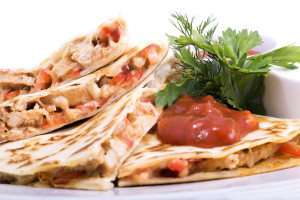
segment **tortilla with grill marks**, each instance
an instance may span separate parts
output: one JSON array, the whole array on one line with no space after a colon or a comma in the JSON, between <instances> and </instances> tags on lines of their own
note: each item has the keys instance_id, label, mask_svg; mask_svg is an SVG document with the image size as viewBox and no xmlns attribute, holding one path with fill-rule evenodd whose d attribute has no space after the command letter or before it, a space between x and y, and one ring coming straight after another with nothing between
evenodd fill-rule
<instances>
[{"instance_id":1,"label":"tortilla with grill marks","mask_svg":"<svg viewBox=\"0 0 300 200\"><path fill-rule=\"evenodd\" d=\"M162 109L156 108L147 98L154 94L151 89L142 88L150 77L141 84L95 116L80 124L70 128L61 130L48 134L22 140L6 143L0 145L0 182L25 185L33 185L38 187L45 186L64 188L84 189L91 190L107 190L113 187L112 181L116 178L118 169L121 164L140 140L156 122Z\"/></svg>"},{"instance_id":2,"label":"tortilla with grill marks","mask_svg":"<svg viewBox=\"0 0 300 200\"><path fill-rule=\"evenodd\" d=\"M167 54L168 50L168 43L158 40L145 40L130 50L115 62L104 68L91 74L61 86L50 88L46 90L34 93L18 96L10 100L8 100L0 104L0 143L15 140L27 138L37 135L44 134L76 121L92 116L99 112L126 93L134 88L138 85L156 70Z\"/></svg>"},{"instance_id":3,"label":"tortilla with grill marks","mask_svg":"<svg viewBox=\"0 0 300 200\"><path fill-rule=\"evenodd\" d=\"M299 157L297 157L277 151L281 144L290 141L298 143L300 136L300 120L285 119L281 119L263 116L257 116L260 124L259 130L253 132L244 137L241 141L231 145L212 148L201 148L189 146L179 146L162 143L155 133L156 130L146 135L135 149L129 158L127 159L119 170L118 179L118 185L121 187L139 185L148 185L174 183L189 182L243 176L273 171L299 165L300 161ZM185 168L181 171L176 171L171 165L177 162L182 162L186 164Z\"/></svg>"},{"instance_id":4,"label":"tortilla with grill marks","mask_svg":"<svg viewBox=\"0 0 300 200\"><path fill-rule=\"evenodd\" d=\"M63 45L47 59L34 68L30 69L17 69L13 70L7 69L0 69L0 101L5 101L19 95L36 92L55 86L62 85L76 79L91 73L107 65L122 55L130 48L129 41L129 37L127 25L125 21L122 17L117 17L119 18L112 19L102 24L93 32L89 34L75 38Z\"/></svg>"}]
</instances>

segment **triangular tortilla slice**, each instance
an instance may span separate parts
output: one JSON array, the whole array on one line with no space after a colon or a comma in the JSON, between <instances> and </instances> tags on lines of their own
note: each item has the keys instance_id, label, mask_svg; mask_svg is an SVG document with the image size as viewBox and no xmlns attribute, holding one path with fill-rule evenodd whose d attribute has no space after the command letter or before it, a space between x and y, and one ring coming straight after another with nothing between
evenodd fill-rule
<instances>
[{"instance_id":1,"label":"triangular tortilla slice","mask_svg":"<svg viewBox=\"0 0 300 200\"><path fill-rule=\"evenodd\" d=\"M255 174L277 170L295 166L300 164L300 158L278 151L280 144L289 141L298 142L300 133L300 120L281 119L263 116L257 116L260 124L259 130L250 133L239 142L231 145L212 148L200 148L189 146L179 146L162 143L157 136L154 129L144 137L132 154L124 163L119 171L118 180L118 185L121 187L139 185L147 185L173 183L187 182L216 179L242 176ZM179 171L178 169L183 166Z\"/></svg>"},{"instance_id":2,"label":"triangular tortilla slice","mask_svg":"<svg viewBox=\"0 0 300 200\"><path fill-rule=\"evenodd\" d=\"M22 140L6 143L0 145L0 182L25 185L48 186L63 188L68 188L94 190L107 190L113 187L112 181L115 179L120 165L130 153L140 140L150 129L156 122L162 109L156 108L148 99L154 94L151 89L142 88L150 77L141 84L95 116L80 124L70 128L61 130L48 134Z\"/></svg>"},{"instance_id":3,"label":"triangular tortilla slice","mask_svg":"<svg viewBox=\"0 0 300 200\"><path fill-rule=\"evenodd\" d=\"M22 139L49 132L71 123L94 115L99 112L126 93L134 88L138 85L156 70L159 66L160 62L164 59L168 52L168 43L158 40L145 40L133 48L112 64L91 74L61 86L53 87L43 91L24 95L20 95L10 100L8 100L0 104L0 143L8 141Z\"/></svg>"},{"instance_id":4,"label":"triangular tortilla slice","mask_svg":"<svg viewBox=\"0 0 300 200\"><path fill-rule=\"evenodd\" d=\"M19 95L31 93L35 92L55 86L62 85L80 77L84 76L101 68L112 62L126 52L130 48L129 41L129 37L127 25L125 21L122 17L117 17L119 18L112 19L102 24L93 32L73 39L66 43L55 52L51 56L34 68L30 69L17 69L13 70L5 69L0 69L0 101L4 101Z\"/></svg>"}]
</instances>

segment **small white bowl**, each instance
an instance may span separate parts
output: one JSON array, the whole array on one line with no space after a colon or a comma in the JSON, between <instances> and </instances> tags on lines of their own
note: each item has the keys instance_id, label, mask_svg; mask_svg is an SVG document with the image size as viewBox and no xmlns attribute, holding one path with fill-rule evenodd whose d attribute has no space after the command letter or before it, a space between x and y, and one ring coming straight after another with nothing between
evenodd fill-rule
<instances>
[{"instance_id":1,"label":"small white bowl","mask_svg":"<svg viewBox=\"0 0 300 200\"><path fill-rule=\"evenodd\" d=\"M265 88L265 92L263 96L263 103L266 110L266 115L281 118L300 119L300 69L290 70L281 67L273 66L269 74L264 81ZM263 45L258 46L252 49L261 53L272 50L274 48L278 48L284 45L278 45L275 40L267 36L262 36L264 42Z\"/></svg>"},{"instance_id":2,"label":"small white bowl","mask_svg":"<svg viewBox=\"0 0 300 200\"><path fill-rule=\"evenodd\" d=\"M261 35L262 41L263 39L263 44L255 47L251 50L256 51L259 53L263 53L271 50L275 47L276 47L277 44L275 40L274 39L269 37L265 35Z\"/></svg>"},{"instance_id":3,"label":"small white bowl","mask_svg":"<svg viewBox=\"0 0 300 200\"><path fill-rule=\"evenodd\" d=\"M270 71L268 76L266 77L264 82L265 86L265 92L263 98L263 103L265 107L267 113L266 114L270 116L282 118L300 119L300 69L290 70L285 69L280 67L272 67L271 71Z\"/></svg>"}]
</instances>

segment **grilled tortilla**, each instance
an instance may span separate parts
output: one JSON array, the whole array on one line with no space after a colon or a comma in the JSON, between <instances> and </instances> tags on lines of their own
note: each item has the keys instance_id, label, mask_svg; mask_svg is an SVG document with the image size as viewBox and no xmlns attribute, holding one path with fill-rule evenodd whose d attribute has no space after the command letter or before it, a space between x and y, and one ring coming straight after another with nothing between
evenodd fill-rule
<instances>
[{"instance_id":1,"label":"grilled tortilla","mask_svg":"<svg viewBox=\"0 0 300 200\"><path fill-rule=\"evenodd\" d=\"M162 143L157 137L155 129L150 133L145 136L129 158L124 163L119 171L118 180L118 185L122 187L126 186L159 184L188 182L215 179L244 176L249 175L277 170L295 166L300 164L300 158L287 154L278 151L280 144L289 141L297 142L300 137L300 120L280 119L262 116L257 116L260 124L260 129L251 133L246 136L239 142L231 145L205 149L188 146L179 146Z\"/></svg>"},{"instance_id":2,"label":"grilled tortilla","mask_svg":"<svg viewBox=\"0 0 300 200\"><path fill-rule=\"evenodd\" d=\"M156 122L162 109L156 108L148 99L154 94L150 88L141 88L149 78L141 84L95 116L76 126L51 133L0 145L0 182L25 185L46 186L65 188L83 189L92 190L107 190L113 187L112 181L116 178L118 169L121 164L140 140L150 129Z\"/></svg>"},{"instance_id":3,"label":"grilled tortilla","mask_svg":"<svg viewBox=\"0 0 300 200\"><path fill-rule=\"evenodd\" d=\"M49 132L76 121L95 115L114 101L138 85L147 77L155 71L168 52L168 44L158 40L159 41L144 41L129 51L116 61L107 67L81 78L60 86L47 89L47 90L25 95L21 95L0 104L0 142L22 139Z\"/></svg>"},{"instance_id":4,"label":"grilled tortilla","mask_svg":"<svg viewBox=\"0 0 300 200\"><path fill-rule=\"evenodd\" d=\"M5 101L21 94L26 94L39 91L54 86L61 85L102 68L116 59L126 52L129 48L129 37L126 23L123 18L119 17L119 18L109 20L101 25L92 33L74 39L66 43L49 57L35 68L34 69L0 70L0 101Z\"/></svg>"}]
</instances>

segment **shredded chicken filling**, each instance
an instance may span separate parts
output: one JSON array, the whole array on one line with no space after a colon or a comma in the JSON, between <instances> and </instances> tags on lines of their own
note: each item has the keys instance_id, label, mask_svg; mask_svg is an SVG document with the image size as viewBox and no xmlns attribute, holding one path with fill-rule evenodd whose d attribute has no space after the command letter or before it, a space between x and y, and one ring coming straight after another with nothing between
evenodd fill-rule
<instances>
[{"instance_id":1,"label":"shredded chicken filling","mask_svg":"<svg viewBox=\"0 0 300 200\"><path fill-rule=\"evenodd\" d=\"M67 91L62 94L53 95L49 95L40 99L30 103L22 102L15 102L15 105L10 107L0 108L0 124L6 127L5 132L2 128L2 135L8 135L10 131L14 132L16 129L21 130L26 129L29 127L45 130L50 128L59 126L63 124L68 123L77 119L83 118L106 104L116 93L121 93L133 84L143 76L143 72L148 68L151 67L148 55L142 50L134 56L126 63L122 66L122 71L113 78L105 76L98 80L100 81L87 83L86 87L77 88L71 91ZM157 52L160 49L156 46L150 46Z\"/></svg>"},{"instance_id":2,"label":"shredded chicken filling","mask_svg":"<svg viewBox=\"0 0 300 200\"><path fill-rule=\"evenodd\" d=\"M51 60L47 60L43 63L43 67L35 77L31 77L24 75L19 75L19 81L17 79L17 83L26 78L27 79L31 79L25 84L17 84L12 82L7 88L0 88L0 100L3 101L8 100L14 97L22 94L26 94L46 89L58 83L73 79L79 76L81 72L90 66L95 62L103 58L108 53L100 53L103 51L107 51L106 49L110 47L110 42L118 43L124 28L117 20L114 23L108 24L97 31L91 39L83 37L78 39L69 46L64 48L62 53L53 55Z\"/></svg>"},{"instance_id":3,"label":"shredded chicken filling","mask_svg":"<svg viewBox=\"0 0 300 200\"><path fill-rule=\"evenodd\" d=\"M153 177L169 177L173 178L180 177L180 178L185 177L189 175L201 172L215 172L225 170L232 170L241 167L245 167L250 168L261 161L268 158L273 156L278 149L281 144L272 143L268 143L263 145L258 146L251 149L245 149L230 155L223 158L213 159L174 159L164 163L152 169L151 167L142 169L138 169L129 176L127 178L134 181L141 182L145 181Z\"/></svg>"}]
</instances>

